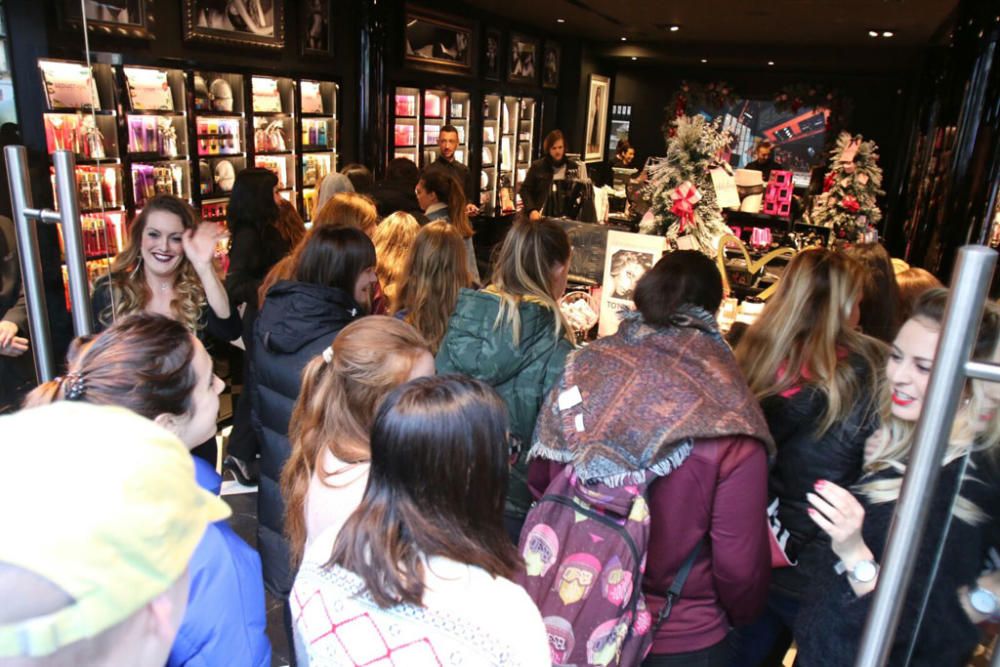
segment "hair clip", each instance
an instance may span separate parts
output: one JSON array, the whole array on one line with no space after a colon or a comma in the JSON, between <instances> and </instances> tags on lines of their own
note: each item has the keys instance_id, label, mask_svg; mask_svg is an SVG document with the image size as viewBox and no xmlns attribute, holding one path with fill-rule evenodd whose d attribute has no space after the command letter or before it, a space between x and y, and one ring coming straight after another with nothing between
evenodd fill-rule
<instances>
[{"instance_id":1,"label":"hair clip","mask_svg":"<svg viewBox=\"0 0 1000 667\"><path fill-rule=\"evenodd\" d=\"M69 372L61 380L63 386L64 396L66 400L78 400L84 396L86 388L84 379L79 372Z\"/></svg>"},{"instance_id":2,"label":"hair clip","mask_svg":"<svg viewBox=\"0 0 1000 667\"><path fill-rule=\"evenodd\" d=\"M332 347L327 346L323 351L322 355L324 362L328 364L333 362L334 354Z\"/></svg>"}]
</instances>

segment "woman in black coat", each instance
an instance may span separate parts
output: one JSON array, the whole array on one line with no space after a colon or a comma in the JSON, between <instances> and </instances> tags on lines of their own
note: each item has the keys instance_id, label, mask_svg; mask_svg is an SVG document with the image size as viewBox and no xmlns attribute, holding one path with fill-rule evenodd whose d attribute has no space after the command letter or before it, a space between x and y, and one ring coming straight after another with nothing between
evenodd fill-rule
<instances>
[{"instance_id":1,"label":"woman in black coat","mask_svg":"<svg viewBox=\"0 0 1000 667\"><path fill-rule=\"evenodd\" d=\"M370 307L370 291L377 280L375 272L375 249L368 236L356 228L319 226L307 235L291 280L280 281L269 289L255 324L252 342L252 421L261 445L261 464L258 500L258 549L261 555L265 585L274 595L284 598L289 594L294 573L290 572L289 553L283 530L284 505L279 488L280 473L291 451L288 435L290 417L299 394L301 373L307 362L327 348L344 326L367 313Z\"/></svg>"}]
</instances>

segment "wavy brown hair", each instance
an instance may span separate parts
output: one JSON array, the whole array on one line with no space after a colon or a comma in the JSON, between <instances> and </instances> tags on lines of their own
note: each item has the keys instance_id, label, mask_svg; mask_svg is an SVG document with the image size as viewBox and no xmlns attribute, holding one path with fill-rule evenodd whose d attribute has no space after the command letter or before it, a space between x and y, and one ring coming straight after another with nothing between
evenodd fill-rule
<instances>
[{"instance_id":1,"label":"wavy brown hair","mask_svg":"<svg viewBox=\"0 0 1000 667\"><path fill-rule=\"evenodd\" d=\"M290 542L293 562L298 563L302 556L306 539L305 502L311 478L315 472L326 485L326 478L342 471L318 469L324 448L345 465L345 470L355 464L370 460L369 433L376 409L387 393L406 380L421 353L430 352L427 343L413 327L396 319L384 316L369 316L350 324L338 334L331 346L333 356L329 364L321 354L309 362L303 372L300 392L289 423L289 436L292 452L281 473L281 490L286 503L285 531Z\"/></svg>"},{"instance_id":2,"label":"wavy brown hair","mask_svg":"<svg viewBox=\"0 0 1000 667\"><path fill-rule=\"evenodd\" d=\"M386 217L377 227L373 237L377 259L376 270L383 293L390 303L394 303L404 271L404 265L420 229L420 225L412 215L404 212L396 212Z\"/></svg>"},{"instance_id":3,"label":"wavy brown hair","mask_svg":"<svg viewBox=\"0 0 1000 667\"><path fill-rule=\"evenodd\" d=\"M427 558L438 556L485 570L492 577L511 577L523 564L503 527L502 515L509 475L508 418L503 400L486 383L462 376L448 375L415 379L395 389L383 401L373 423L370 442L371 464L368 483L359 507L346 521L334 544L329 564L340 566L362 577L366 590L382 609L401 603L422 605Z\"/></svg>"},{"instance_id":4,"label":"wavy brown hair","mask_svg":"<svg viewBox=\"0 0 1000 667\"><path fill-rule=\"evenodd\" d=\"M885 357L885 347L878 341L850 327L849 317L862 295L864 275L857 262L844 254L814 247L797 254L787 266L777 290L757 320L744 334L735 350L735 355L753 393L760 400L803 384L814 386L826 396L826 407L815 432L821 436L836 422L846 419L863 389L875 400ZM852 356L860 359L866 368L866 379L861 378L851 360Z\"/></svg>"},{"instance_id":5,"label":"wavy brown hair","mask_svg":"<svg viewBox=\"0 0 1000 667\"><path fill-rule=\"evenodd\" d=\"M467 251L460 233L445 221L435 221L420 229L406 262L394 307L395 311L405 311L404 320L415 327L426 339L435 355L447 330L448 322L455 308L461 288L471 286L473 282L468 270Z\"/></svg>"},{"instance_id":6,"label":"wavy brown hair","mask_svg":"<svg viewBox=\"0 0 1000 667\"><path fill-rule=\"evenodd\" d=\"M194 359L196 340L183 324L161 315L140 312L125 317L99 335L79 338L73 342L68 355L67 376L78 376L84 388L83 393L77 400L91 404L121 406L151 420L162 414L183 415L191 411L191 398L197 382L197 375L192 363ZM64 400L68 380L58 378L38 386L25 399L24 407L33 407Z\"/></svg>"},{"instance_id":7,"label":"wavy brown hair","mask_svg":"<svg viewBox=\"0 0 1000 667\"><path fill-rule=\"evenodd\" d=\"M373 201L369 196L352 192L343 192L335 195L316 213L313 219L313 226L319 226L332 225L357 227L370 236L372 236L378 223L378 214L377 209Z\"/></svg>"},{"instance_id":8,"label":"wavy brown hair","mask_svg":"<svg viewBox=\"0 0 1000 667\"><path fill-rule=\"evenodd\" d=\"M195 210L186 202L172 195L163 194L152 197L130 225L126 247L112 261L110 269L109 286L111 293L111 304L98 315L102 325L109 326L123 316L144 310L153 296L145 278L141 252L142 237L149 217L153 212L163 212L175 215L179 218L185 231L196 229L199 221ZM174 318L186 326L189 331L194 332L198 330L202 310L207 301L202 283L189 259L183 255L175 273L174 286L174 297L170 305Z\"/></svg>"}]
</instances>

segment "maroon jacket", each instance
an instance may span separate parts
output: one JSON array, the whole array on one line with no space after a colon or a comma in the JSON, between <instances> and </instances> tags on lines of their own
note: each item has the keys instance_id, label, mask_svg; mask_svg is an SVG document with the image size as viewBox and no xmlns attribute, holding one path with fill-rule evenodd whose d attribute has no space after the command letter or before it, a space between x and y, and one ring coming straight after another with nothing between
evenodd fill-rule
<instances>
[{"instance_id":1,"label":"maroon jacket","mask_svg":"<svg viewBox=\"0 0 1000 667\"><path fill-rule=\"evenodd\" d=\"M700 539L706 541L667 622L662 625L652 645L652 654L674 654L704 649L723 640L732 626L753 622L764 608L770 579L771 566L766 515L767 497L767 455L763 444L749 437L696 440L691 456L667 477L654 481L650 488L651 535L643 588L654 619L661 608L665 594L683 562ZM529 488L538 499L564 464L536 458L529 467Z\"/></svg>"}]
</instances>

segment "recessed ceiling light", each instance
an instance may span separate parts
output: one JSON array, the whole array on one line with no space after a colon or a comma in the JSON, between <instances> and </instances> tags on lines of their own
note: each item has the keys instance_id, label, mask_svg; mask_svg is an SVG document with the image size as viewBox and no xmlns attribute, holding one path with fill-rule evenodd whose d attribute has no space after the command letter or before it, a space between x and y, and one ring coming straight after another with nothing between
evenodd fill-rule
<instances>
[{"instance_id":1,"label":"recessed ceiling light","mask_svg":"<svg viewBox=\"0 0 1000 667\"><path fill-rule=\"evenodd\" d=\"M703 64L705 64L709 61L707 59L703 58L699 61Z\"/></svg>"},{"instance_id":2,"label":"recessed ceiling light","mask_svg":"<svg viewBox=\"0 0 1000 667\"><path fill-rule=\"evenodd\" d=\"M620 38L622 42L628 41L627 40L627 38L623 36L623 37Z\"/></svg>"},{"instance_id":3,"label":"recessed ceiling light","mask_svg":"<svg viewBox=\"0 0 1000 667\"><path fill-rule=\"evenodd\" d=\"M774 66L775 64L775 62L773 61L769 61L767 62L768 66Z\"/></svg>"},{"instance_id":4,"label":"recessed ceiling light","mask_svg":"<svg viewBox=\"0 0 1000 667\"><path fill-rule=\"evenodd\" d=\"M637 57L636 56L632 56L631 59L633 61L637 61Z\"/></svg>"},{"instance_id":5,"label":"recessed ceiling light","mask_svg":"<svg viewBox=\"0 0 1000 667\"><path fill-rule=\"evenodd\" d=\"M678 25L671 25L669 29L670 32L676 32L680 30L680 26Z\"/></svg>"},{"instance_id":6,"label":"recessed ceiling light","mask_svg":"<svg viewBox=\"0 0 1000 667\"><path fill-rule=\"evenodd\" d=\"M883 31L882 33L882 37L885 38L890 38L894 36L894 32L890 31Z\"/></svg>"},{"instance_id":7,"label":"recessed ceiling light","mask_svg":"<svg viewBox=\"0 0 1000 667\"><path fill-rule=\"evenodd\" d=\"M870 30L868 33L869 36L875 38L879 36L879 34L878 32L874 30Z\"/></svg>"},{"instance_id":8,"label":"recessed ceiling light","mask_svg":"<svg viewBox=\"0 0 1000 667\"><path fill-rule=\"evenodd\" d=\"M558 18L557 17L556 22L561 24L566 22L567 21L563 18Z\"/></svg>"}]
</instances>

